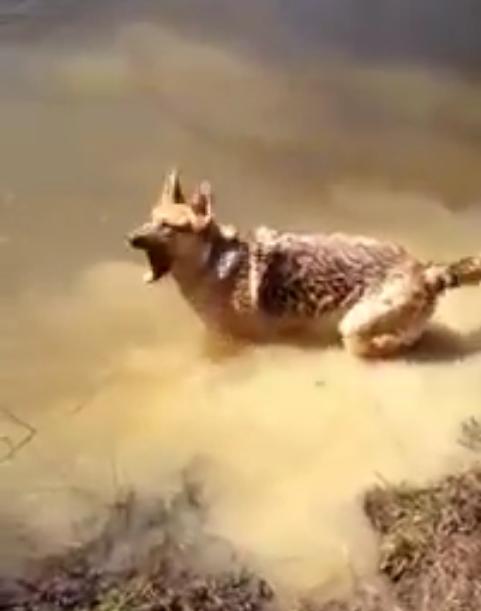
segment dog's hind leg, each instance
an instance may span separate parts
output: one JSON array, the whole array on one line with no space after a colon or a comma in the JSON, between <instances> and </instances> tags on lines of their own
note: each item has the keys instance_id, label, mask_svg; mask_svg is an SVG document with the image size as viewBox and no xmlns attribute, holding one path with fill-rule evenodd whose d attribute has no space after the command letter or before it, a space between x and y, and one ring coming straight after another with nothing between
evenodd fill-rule
<instances>
[{"instance_id":1,"label":"dog's hind leg","mask_svg":"<svg viewBox=\"0 0 481 611\"><path fill-rule=\"evenodd\" d=\"M345 314L338 327L344 346L351 352L359 356L380 358L393 356L401 351L414 345L422 336L435 307L435 301L426 286L421 276L408 270L394 272L375 290L364 296Z\"/></svg>"}]
</instances>

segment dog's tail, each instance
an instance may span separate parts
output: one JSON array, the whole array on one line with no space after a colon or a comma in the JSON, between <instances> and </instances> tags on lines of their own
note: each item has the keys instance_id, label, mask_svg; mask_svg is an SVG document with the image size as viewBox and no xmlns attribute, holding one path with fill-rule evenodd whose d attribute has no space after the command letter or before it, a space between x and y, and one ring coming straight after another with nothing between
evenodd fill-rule
<instances>
[{"instance_id":1,"label":"dog's tail","mask_svg":"<svg viewBox=\"0 0 481 611\"><path fill-rule=\"evenodd\" d=\"M481 256L468 256L447 264L439 264L431 263L427 265L424 270L424 276L427 283L436 293L441 293L449 289L467 286L471 286L481 284Z\"/></svg>"}]
</instances>

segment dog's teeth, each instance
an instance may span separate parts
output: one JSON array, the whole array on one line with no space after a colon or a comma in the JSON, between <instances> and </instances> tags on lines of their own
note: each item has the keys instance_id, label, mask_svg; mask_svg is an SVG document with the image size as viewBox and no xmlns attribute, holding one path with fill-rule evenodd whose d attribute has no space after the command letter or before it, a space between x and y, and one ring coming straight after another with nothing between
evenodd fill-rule
<instances>
[{"instance_id":1,"label":"dog's teeth","mask_svg":"<svg viewBox=\"0 0 481 611\"><path fill-rule=\"evenodd\" d=\"M153 282L154 280L154 275L152 270L149 270L143 274L143 279L144 283L149 284Z\"/></svg>"}]
</instances>

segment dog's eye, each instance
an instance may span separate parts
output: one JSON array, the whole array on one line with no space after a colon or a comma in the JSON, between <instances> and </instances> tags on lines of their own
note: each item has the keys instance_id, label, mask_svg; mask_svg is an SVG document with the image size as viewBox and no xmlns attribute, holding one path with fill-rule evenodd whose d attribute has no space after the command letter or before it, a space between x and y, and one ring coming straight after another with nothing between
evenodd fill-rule
<instances>
[{"instance_id":1,"label":"dog's eye","mask_svg":"<svg viewBox=\"0 0 481 611\"><path fill-rule=\"evenodd\" d=\"M169 224L165 221L163 221L158 227L158 232L161 238L167 238L169 237L173 234L174 228Z\"/></svg>"},{"instance_id":2,"label":"dog's eye","mask_svg":"<svg viewBox=\"0 0 481 611\"><path fill-rule=\"evenodd\" d=\"M178 221L169 223L168 221L164 222L163 227L165 227L166 231L171 235L176 232L188 232L191 230L191 226L190 221L186 220L181 222Z\"/></svg>"}]
</instances>

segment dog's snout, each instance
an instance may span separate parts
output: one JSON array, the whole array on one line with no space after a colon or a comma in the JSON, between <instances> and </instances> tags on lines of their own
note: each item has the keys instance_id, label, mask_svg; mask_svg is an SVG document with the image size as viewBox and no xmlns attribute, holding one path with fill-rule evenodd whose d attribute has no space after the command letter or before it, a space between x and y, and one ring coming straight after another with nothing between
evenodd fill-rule
<instances>
[{"instance_id":1,"label":"dog's snout","mask_svg":"<svg viewBox=\"0 0 481 611\"><path fill-rule=\"evenodd\" d=\"M127 242L132 248L141 249L145 249L147 248L152 235L152 228L149 226L143 226L129 233L126 237Z\"/></svg>"},{"instance_id":2,"label":"dog's snout","mask_svg":"<svg viewBox=\"0 0 481 611\"><path fill-rule=\"evenodd\" d=\"M136 232L132 232L126 236L127 243L133 248L141 248L145 247L145 236L140 235Z\"/></svg>"}]
</instances>

